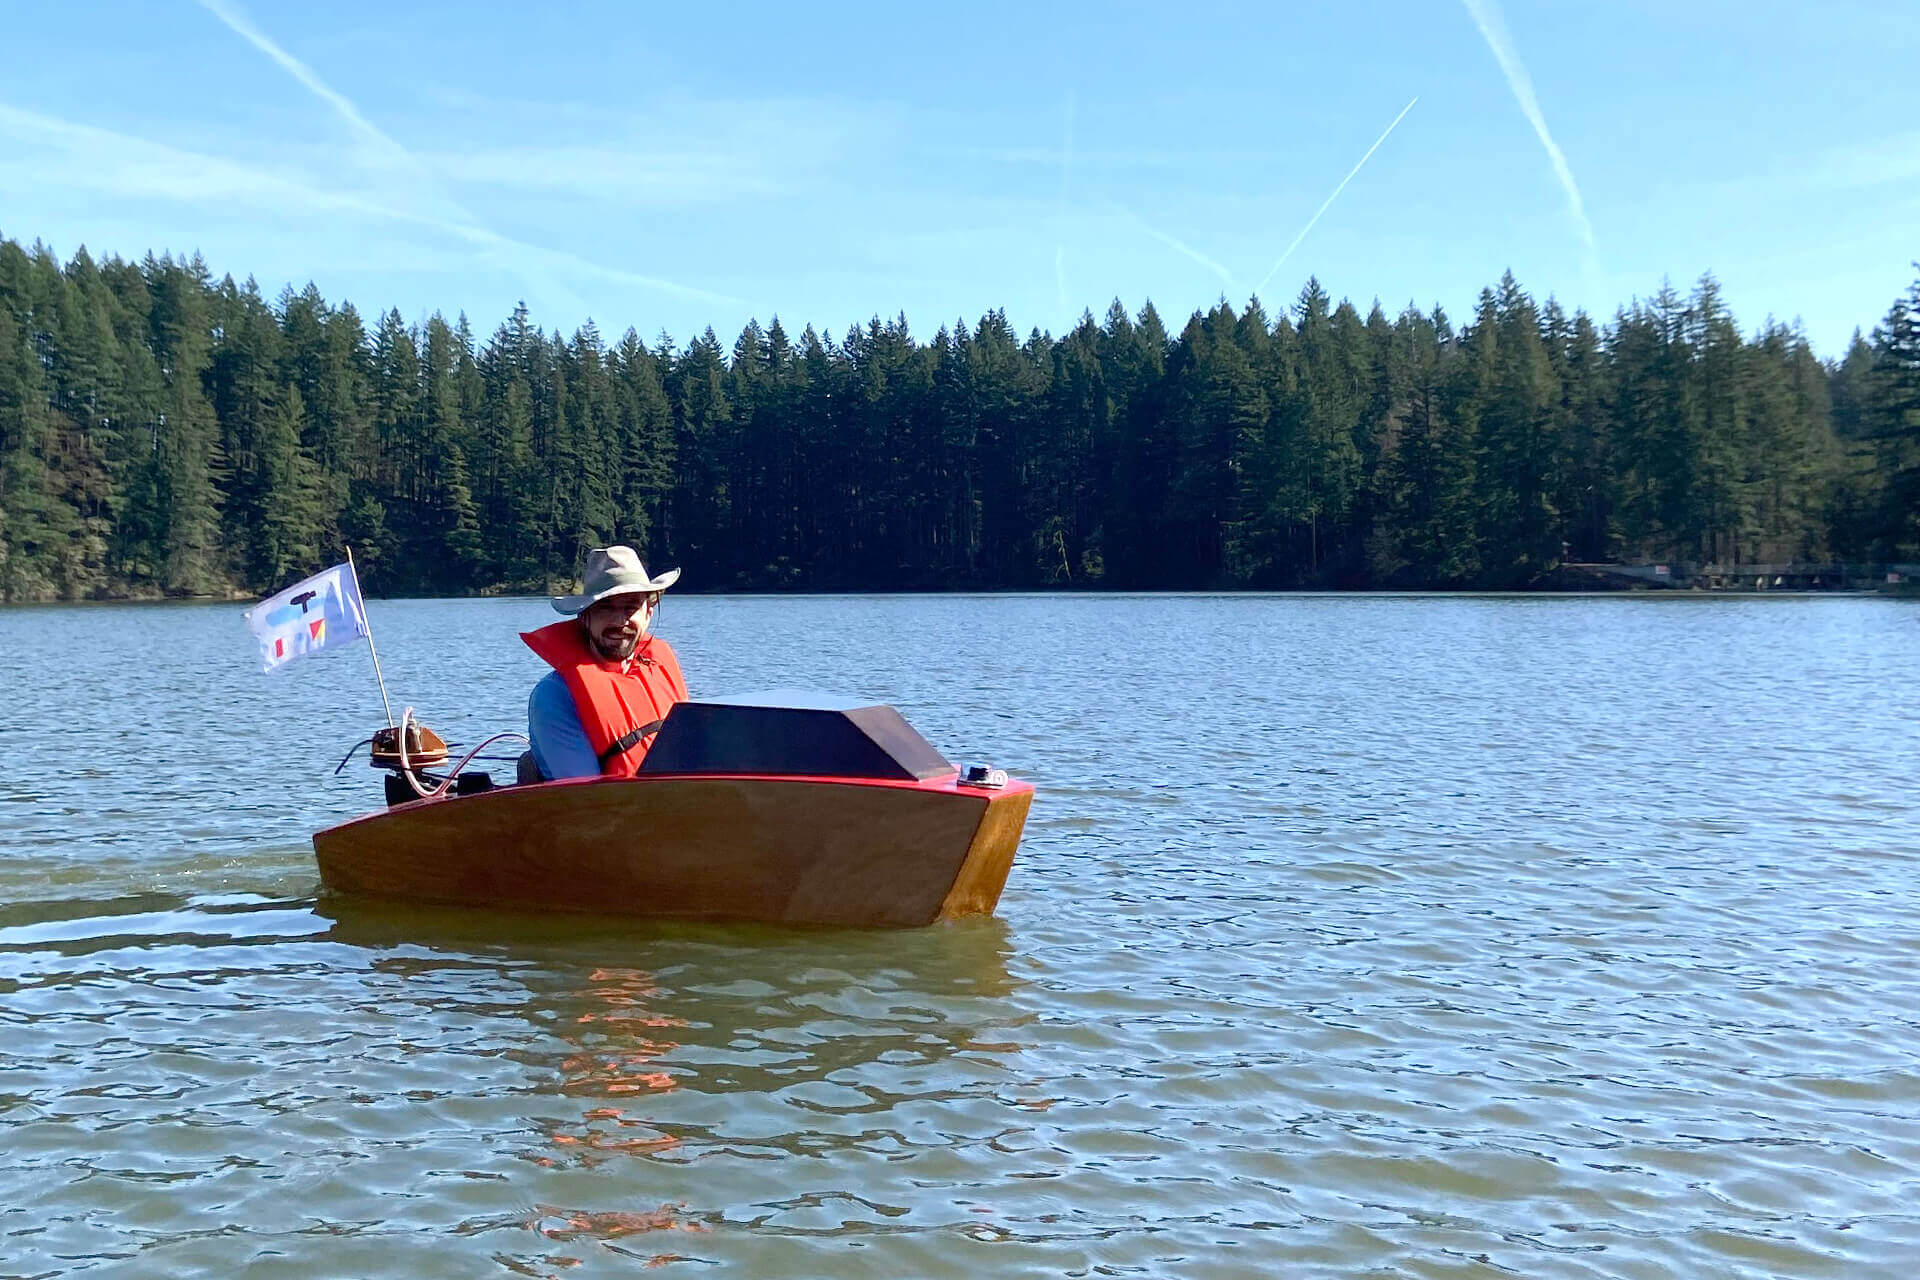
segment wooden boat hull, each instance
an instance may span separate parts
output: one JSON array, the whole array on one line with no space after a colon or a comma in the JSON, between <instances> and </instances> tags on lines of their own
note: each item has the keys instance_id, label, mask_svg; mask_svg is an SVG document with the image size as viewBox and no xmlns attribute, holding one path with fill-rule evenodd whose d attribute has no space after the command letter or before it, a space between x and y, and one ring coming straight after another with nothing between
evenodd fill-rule
<instances>
[{"instance_id":1,"label":"wooden boat hull","mask_svg":"<svg viewBox=\"0 0 1920 1280\"><path fill-rule=\"evenodd\" d=\"M1030 784L1014 781L995 791L960 785L953 776L915 782L833 778L645 775L632 778L563 781L411 802L321 831L313 839L323 884L332 892L509 909L559 910L676 919L880 927L922 926L944 918L992 913L1004 886L1034 793Z\"/></svg>"}]
</instances>

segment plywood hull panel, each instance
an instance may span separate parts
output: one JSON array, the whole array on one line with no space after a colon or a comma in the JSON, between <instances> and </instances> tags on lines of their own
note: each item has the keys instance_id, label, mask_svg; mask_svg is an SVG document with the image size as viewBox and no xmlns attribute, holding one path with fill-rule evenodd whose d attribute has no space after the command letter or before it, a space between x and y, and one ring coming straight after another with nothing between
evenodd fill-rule
<instances>
[{"instance_id":1,"label":"plywood hull panel","mask_svg":"<svg viewBox=\"0 0 1920 1280\"><path fill-rule=\"evenodd\" d=\"M675 776L551 783L406 804L316 833L314 843L324 885L337 893L516 909L565 910L662 918L890 927L923 925L948 916L991 913L1003 888L1032 797L1032 787L1016 782L997 792L957 786L951 778L912 784L780 777Z\"/></svg>"}]
</instances>

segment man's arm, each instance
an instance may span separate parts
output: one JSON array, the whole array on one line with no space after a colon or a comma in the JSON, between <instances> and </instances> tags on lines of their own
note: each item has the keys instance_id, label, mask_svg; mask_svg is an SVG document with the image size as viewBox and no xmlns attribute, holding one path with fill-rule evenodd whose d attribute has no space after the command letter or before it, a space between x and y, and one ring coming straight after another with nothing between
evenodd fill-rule
<instances>
[{"instance_id":1,"label":"man's arm","mask_svg":"<svg viewBox=\"0 0 1920 1280\"><path fill-rule=\"evenodd\" d=\"M551 672L534 686L528 705L529 736L536 761L544 778L549 780L600 776L602 770L581 722L570 691L558 672Z\"/></svg>"}]
</instances>

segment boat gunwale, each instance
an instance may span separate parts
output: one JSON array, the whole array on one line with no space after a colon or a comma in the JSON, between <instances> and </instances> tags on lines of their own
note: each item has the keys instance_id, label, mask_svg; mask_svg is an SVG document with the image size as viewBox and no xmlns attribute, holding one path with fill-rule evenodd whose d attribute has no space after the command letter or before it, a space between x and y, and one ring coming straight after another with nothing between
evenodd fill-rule
<instances>
[{"instance_id":1,"label":"boat gunwale","mask_svg":"<svg viewBox=\"0 0 1920 1280\"><path fill-rule=\"evenodd\" d=\"M415 799L368 812L315 831L315 839L403 812L411 813L453 802L471 802L505 794L543 792L559 788L696 781L786 782L928 792L991 802L999 796L1035 792L1034 783L1011 777L1003 786L988 788L962 783L957 768L953 773L926 780L859 778L829 775L705 773L638 774L626 777L589 777L549 780L536 783L506 785L460 795L452 793Z\"/></svg>"}]
</instances>

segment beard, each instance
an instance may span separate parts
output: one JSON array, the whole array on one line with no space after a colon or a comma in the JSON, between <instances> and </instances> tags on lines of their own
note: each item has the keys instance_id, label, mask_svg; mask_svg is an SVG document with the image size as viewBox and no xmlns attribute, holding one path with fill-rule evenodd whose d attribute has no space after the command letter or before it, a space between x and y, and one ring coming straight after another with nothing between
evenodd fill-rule
<instances>
[{"instance_id":1,"label":"beard","mask_svg":"<svg viewBox=\"0 0 1920 1280\"><path fill-rule=\"evenodd\" d=\"M611 661L625 661L633 656L644 634L634 630L608 637L590 633L589 640L592 648L604 659Z\"/></svg>"}]
</instances>

